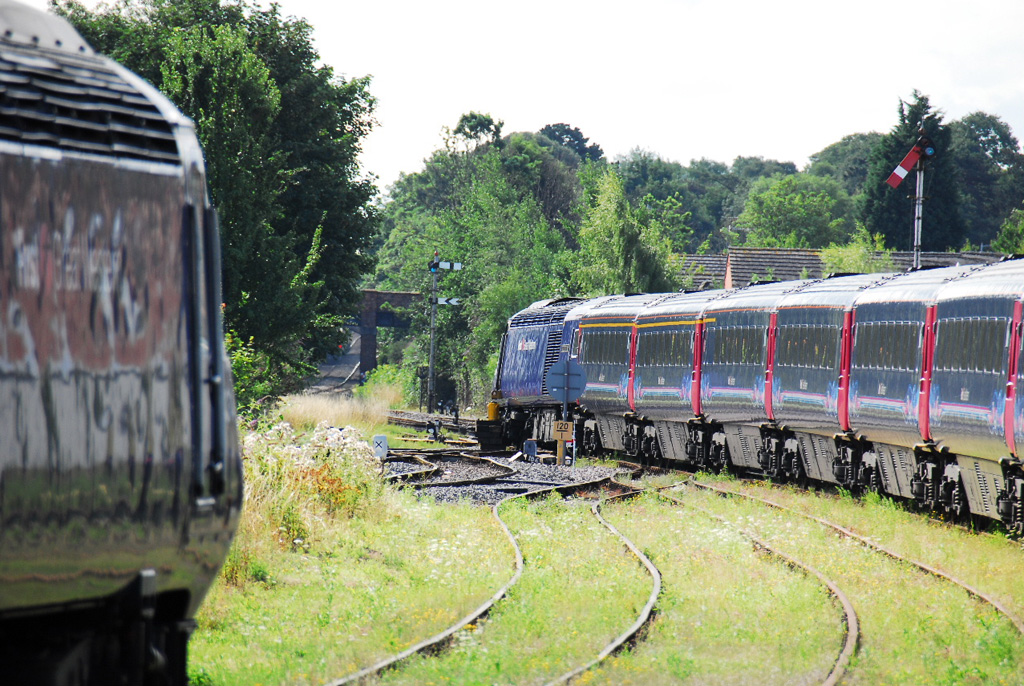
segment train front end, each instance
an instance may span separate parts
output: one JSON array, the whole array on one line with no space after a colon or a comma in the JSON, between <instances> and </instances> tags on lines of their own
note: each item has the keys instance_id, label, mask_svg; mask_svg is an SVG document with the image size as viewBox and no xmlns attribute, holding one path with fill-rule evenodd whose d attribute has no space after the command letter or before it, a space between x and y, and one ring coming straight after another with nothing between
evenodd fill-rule
<instances>
[{"instance_id":1,"label":"train front end","mask_svg":"<svg viewBox=\"0 0 1024 686\"><path fill-rule=\"evenodd\" d=\"M7 0L0 0L0 681L7 683L187 683L185 659L194 614L225 558L241 511L242 482L230 372L223 352L218 228L207 194L202 154L191 123L151 86L110 60L96 55L64 20Z\"/></svg>"}]
</instances>

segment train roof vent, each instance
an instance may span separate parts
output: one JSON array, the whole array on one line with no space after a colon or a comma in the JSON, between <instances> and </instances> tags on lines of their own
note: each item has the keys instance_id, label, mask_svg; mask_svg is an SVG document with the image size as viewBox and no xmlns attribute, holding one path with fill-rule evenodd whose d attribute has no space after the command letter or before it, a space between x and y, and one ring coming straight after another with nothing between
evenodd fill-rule
<instances>
[{"instance_id":1,"label":"train roof vent","mask_svg":"<svg viewBox=\"0 0 1024 686\"><path fill-rule=\"evenodd\" d=\"M526 310L515 315L511 319L509 323L509 328L516 328L548 324L555 322L563 321L567 312L577 305L579 301L575 300L570 302L553 304L540 308Z\"/></svg>"},{"instance_id":2,"label":"train roof vent","mask_svg":"<svg viewBox=\"0 0 1024 686\"><path fill-rule=\"evenodd\" d=\"M102 61L88 56L53 50L25 49L0 40L0 139L21 143L114 157L178 163L180 159L174 135L170 126L156 106Z\"/></svg>"}]
</instances>

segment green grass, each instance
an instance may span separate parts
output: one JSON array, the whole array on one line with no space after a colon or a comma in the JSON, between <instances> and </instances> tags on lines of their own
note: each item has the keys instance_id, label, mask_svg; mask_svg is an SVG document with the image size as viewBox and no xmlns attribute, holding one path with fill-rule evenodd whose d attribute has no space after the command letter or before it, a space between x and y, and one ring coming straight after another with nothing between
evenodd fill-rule
<instances>
[{"instance_id":1,"label":"green grass","mask_svg":"<svg viewBox=\"0 0 1024 686\"><path fill-rule=\"evenodd\" d=\"M884 557L813 522L751 502L688 489L686 499L738 522L784 552L818 568L848 594L861 620L862 638L859 652L852 662L845 684L910 683L947 684L1020 684L1024 678L1024 645L1012 624L959 588ZM865 505L881 520L904 514L893 509ZM960 545L960 555L972 559L974 540ZM910 526L932 528L921 519ZM1012 567L1003 572L1014 576Z\"/></svg>"},{"instance_id":2,"label":"green grass","mask_svg":"<svg viewBox=\"0 0 1024 686\"><path fill-rule=\"evenodd\" d=\"M639 563L591 513L589 504L553 498L538 502L513 501L503 507L503 517L519 539L527 563L522 578L509 595L475 631L464 631L455 649L437 658L417 657L400 670L386 674L381 681L386 684L414 684L424 686L442 684L540 684L593 658L606 644L631 625L650 594L651 580Z\"/></svg>"},{"instance_id":3,"label":"green grass","mask_svg":"<svg viewBox=\"0 0 1024 686\"><path fill-rule=\"evenodd\" d=\"M195 686L322 683L358 670L447 628L488 598L512 576L512 550L489 508L438 504L381 481L380 466L352 430L279 426L245 436L246 506L233 550L198 617L199 627L190 644L190 673ZM644 640L579 679L578 683L625 684L794 684L819 682L841 648L840 610L817 582L761 553L734 530L694 510L647 497L605 507L605 515L649 554L665 576L656 618ZM538 502L505 504L502 512L522 544L527 566L521 580L483 623L460 633L452 649L436 657L418 657L382 678L387 684L540 684L592 659L602 647L631 624L646 601L651 581L641 566L591 514L589 504L552 497ZM1006 621L956 587L880 556L811 522L752 503L687 489L684 499L718 513L833 578L852 599L862 622L863 639L844 684L1024 684L1024 641ZM1018 543L931 525L924 518L874 496L862 500L775 489L722 477L703 477L834 520L889 547L954 574L1024 614L1024 553ZM680 477L669 475L643 481L649 487L669 484Z\"/></svg>"},{"instance_id":4,"label":"green grass","mask_svg":"<svg viewBox=\"0 0 1024 686\"><path fill-rule=\"evenodd\" d=\"M512 573L514 561L510 544L488 510L467 505L441 506L415 500L409 492L392 492L378 506L385 510L377 516L349 519L331 528L314 552L283 552L258 561L259 573L240 586L218 582L207 599L198 618L199 627L190 644L190 666L195 674L204 674L210 684L287 684L320 683L354 672L441 631L471 612L505 583Z\"/></svg>"},{"instance_id":5,"label":"green grass","mask_svg":"<svg viewBox=\"0 0 1024 686\"><path fill-rule=\"evenodd\" d=\"M645 640L579 680L580 684L648 684L725 683L776 684L820 683L828 673L843 643L842 612L824 588L815 580L769 556L755 552L748 539L735 530L696 511L669 504L651 495L638 501L604 508L604 515L648 554L663 574L663 590L658 602L658 614Z\"/></svg>"}]
</instances>

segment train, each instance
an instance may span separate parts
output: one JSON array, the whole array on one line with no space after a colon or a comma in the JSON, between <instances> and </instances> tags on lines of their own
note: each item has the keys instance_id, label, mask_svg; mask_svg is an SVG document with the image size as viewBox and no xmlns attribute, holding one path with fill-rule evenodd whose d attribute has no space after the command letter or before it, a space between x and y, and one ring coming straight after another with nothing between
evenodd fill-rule
<instances>
[{"instance_id":1,"label":"train","mask_svg":"<svg viewBox=\"0 0 1024 686\"><path fill-rule=\"evenodd\" d=\"M96 54L66 20L9 0L0 0L0 683L75 686L94 684L187 684L187 645L197 609L225 560L243 507L242 471L230 367L224 353L218 220L208 194L203 156L193 124L150 84L110 59Z\"/></svg>"},{"instance_id":2,"label":"train","mask_svg":"<svg viewBox=\"0 0 1024 686\"><path fill-rule=\"evenodd\" d=\"M576 455L618 454L649 464L680 463L701 470L756 473L776 480L830 484L855 492L873 491L909 501L954 520L1003 523L1015 536L1024 533L1024 402L1017 399L1024 377L1021 366L1024 260L1008 258L996 263L878 274L851 274L706 291L541 300L512 316L502 338L489 418L504 445L553 444L555 422L569 422ZM548 372L558 362L579 365L586 378L578 397L556 400Z\"/></svg>"}]
</instances>

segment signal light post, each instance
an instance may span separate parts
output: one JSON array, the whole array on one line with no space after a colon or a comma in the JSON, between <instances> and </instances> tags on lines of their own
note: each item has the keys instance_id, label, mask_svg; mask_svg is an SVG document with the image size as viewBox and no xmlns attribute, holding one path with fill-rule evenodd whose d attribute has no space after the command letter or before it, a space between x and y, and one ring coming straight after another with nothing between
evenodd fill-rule
<instances>
[{"instance_id":1,"label":"signal light post","mask_svg":"<svg viewBox=\"0 0 1024 686\"><path fill-rule=\"evenodd\" d=\"M912 148L887 179L886 183L895 189L912 169L916 171L916 183L913 240L914 258L913 269L920 269L921 263L921 241L923 217L924 183L924 160L935 156L935 147L922 128L919 137Z\"/></svg>"},{"instance_id":2,"label":"signal light post","mask_svg":"<svg viewBox=\"0 0 1024 686\"><path fill-rule=\"evenodd\" d=\"M437 304L455 305L459 304L459 298L437 298L437 291L439 270L462 270L462 264L457 262L439 261L439 254L436 250L428 265L432 278L430 302L431 306L430 323L430 342L428 366L428 377L427 408L428 414L433 412L435 408L435 348Z\"/></svg>"}]
</instances>

